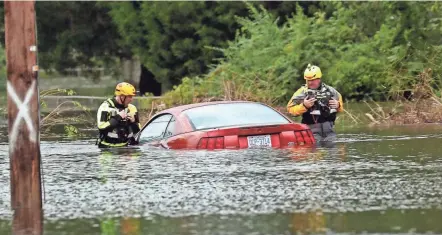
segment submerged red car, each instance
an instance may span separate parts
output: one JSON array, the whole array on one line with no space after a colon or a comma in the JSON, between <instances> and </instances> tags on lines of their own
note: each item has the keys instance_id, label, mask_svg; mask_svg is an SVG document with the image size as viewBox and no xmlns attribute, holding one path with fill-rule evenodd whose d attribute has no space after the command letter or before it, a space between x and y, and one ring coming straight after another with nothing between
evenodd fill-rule
<instances>
[{"instance_id":1,"label":"submerged red car","mask_svg":"<svg viewBox=\"0 0 442 235\"><path fill-rule=\"evenodd\" d=\"M314 144L315 140L309 127L306 125L294 122L286 116L274 109L264 104L255 102L243 101L218 101L216 102L206 102L180 106L164 110L158 113L149 120L135 137L139 141L139 145L147 145L160 146L171 149L233 149L256 148L279 148L292 147L301 145Z\"/></svg>"}]
</instances>

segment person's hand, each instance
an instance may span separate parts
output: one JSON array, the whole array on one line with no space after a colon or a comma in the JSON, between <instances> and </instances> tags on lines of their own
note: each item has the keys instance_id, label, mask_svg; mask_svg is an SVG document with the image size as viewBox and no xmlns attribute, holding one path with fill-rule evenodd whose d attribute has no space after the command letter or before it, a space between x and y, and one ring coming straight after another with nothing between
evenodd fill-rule
<instances>
[{"instance_id":1,"label":"person's hand","mask_svg":"<svg viewBox=\"0 0 442 235\"><path fill-rule=\"evenodd\" d=\"M304 105L307 109L312 107L317 99L313 97L313 98L308 99L308 97L306 97L303 102Z\"/></svg>"},{"instance_id":2,"label":"person's hand","mask_svg":"<svg viewBox=\"0 0 442 235\"><path fill-rule=\"evenodd\" d=\"M134 115L129 113L128 115L127 113L127 117L129 121L130 119L130 122L134 123L135 121L135 116Z\"/></svg>"},{"instance_id":3,"label":"person's hand","mask_svg":"<svg viewBox=\"0 0 442 235\"><path fill-rule=\"evenodd\" d=\"M338 103L340 102L334 99L331 99L329 102L329 104L330 108L334 109L338 109L340 104Z\"/></svg>"},{"instance_id":4,"label":"person's hand","mask_svg":"<svg viewBox=\"0 0 442 235\"><path fill-rule=\"evenodd\" d=\"M123 110L117 113L123 120L127 118L128 115L127 114L125 110Z\"/></svg>"}]
</instances>

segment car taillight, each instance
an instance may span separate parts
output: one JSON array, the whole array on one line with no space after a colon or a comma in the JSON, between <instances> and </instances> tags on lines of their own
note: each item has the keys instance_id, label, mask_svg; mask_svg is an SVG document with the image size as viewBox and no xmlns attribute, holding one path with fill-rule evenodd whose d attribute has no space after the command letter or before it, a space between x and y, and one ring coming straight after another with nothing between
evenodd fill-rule
<instances>
[{"instance_id":1,"label":"car taillight","mask_svg":"<svg viewBox=\"0 0 442 235\"><path fill-rule=\"evenodd\" d=\"M296 140L298 143L299 144L308 144L315 143L315 140L313 135L311 131L312 130L306 130L302 131L295 131L295 134Z\"/></svg>"},{"instance_id":2,"label":"car taillight","mask_svg":"<svg viewBox=\"0 0 442 235\"><path fill-rule=\"evenodd\" d=\"M304 144L304 140L302 134L301 136L301 132L297 131L295 131L296 142L299 144Z\"/></svg>"},{"instance_id":3,"label":"car taillight","mask_svg":"<svg viewBox=\"0 0 442 235\"><path fill-rule=\"evenodd\" d=\"M215 148L218 149L223 149L224 147L224 137L217 137L216 139Z\"/></svg>"},{"instance_id":4,"label":"car taillight","mask_svg":"<svg viewBox=\"0 0 442 235\"><path fill-rule=\"evenodd\" d=\"M207 142L208 139L206 138L201 138L198 144L198 149L205 149L207 148L207 144L208 140Z\"/></svg>"},{"instance_id":5,"label":"car taillight","mask_svg":"<svg viewBox=\"0 0 442 235\"><path fill-rule=\"evenodd\" d=\"M308 138L306 139L310 139L310 143L316 143L316 141L311 130L307 130Z\"/></svg>"},{"instance_id":6,"label":"car taillight","mask_svg":"<svg viewBox=\"0 0 442 235\"><path fill-rule=\"evenodd\" d=\"M201 138L198 144L198 149L224 149L224 137L208 137L210 138L203 137L205 138Z\"/></svg>"},{"instance_id":7,"label":"car taillight","mask_svg":"<svg viewBox=\"0 0 442 235\"><path fill-rule=\"evenodd\" d=\"M208 140L207 149L214 149L215 147L215 138L209 138Z\"/></svg>"},{"instance_id":8,"label":"car taillight","mask_svg":"<svg viewBox=\"0 0 442 235\"><path fill-rule=\"evenodd\" d=\"M309 132L312 132L309 130L305 131L302 131L302 136L303 134L304 139L306 142L307 143L313 143L311 136Z\"/></svg>"}]
</instances>

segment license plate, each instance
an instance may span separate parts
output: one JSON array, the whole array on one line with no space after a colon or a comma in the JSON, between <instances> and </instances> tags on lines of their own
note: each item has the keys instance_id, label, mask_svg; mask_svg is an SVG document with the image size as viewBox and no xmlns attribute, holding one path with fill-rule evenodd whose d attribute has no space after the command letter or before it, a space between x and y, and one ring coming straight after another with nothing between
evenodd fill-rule
<instances>
[{"instance_id":1,"label":"license plate","mask_svg":"<svg viewBox=\"0 0 442 235\"><path fill-rule=\"evenodd\" d=\"M251 148L269 147L272 147L271 138L271 136L269 135L261 135L259 136L249 136L247 137L248 141L248 147Z\"/></svg>"}]
</instances>

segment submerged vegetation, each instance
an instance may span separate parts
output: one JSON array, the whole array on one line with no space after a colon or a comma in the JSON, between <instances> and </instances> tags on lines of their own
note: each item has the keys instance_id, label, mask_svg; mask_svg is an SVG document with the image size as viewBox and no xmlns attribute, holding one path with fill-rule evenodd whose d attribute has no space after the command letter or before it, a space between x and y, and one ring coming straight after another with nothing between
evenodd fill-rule
<instances>
[{"instance_id":1,"label":"submerged vegetation","mask_svg":"<svg viewBox=\"0 0 442 235\"><path fill-rule=\"evenodd\" d=\"M50 135L54 128L62 125L64 130L65 134L70 137L76 137L82 135L82 134L75 125L79 124L84 127L89 128L94 127L95 123L95 119L89 108L83 105L76 101L69 100L61 103L54 109L49 112L43 116L40 120L40 127L42 135ZM51 95L75 95L75 92L73 90L65 89L51 89L51 90L40 91L40 98ZM40 107L43 108L47 105L41 98L40 103ZM76 111L77 109L74 112L74 108L78 108L82 111Z\"/></svg>"}]
</instances>

